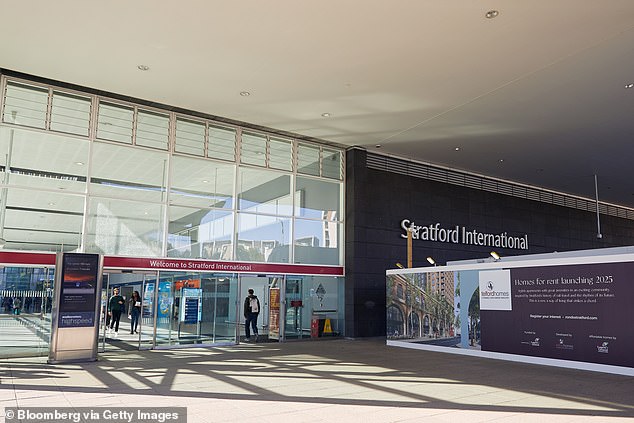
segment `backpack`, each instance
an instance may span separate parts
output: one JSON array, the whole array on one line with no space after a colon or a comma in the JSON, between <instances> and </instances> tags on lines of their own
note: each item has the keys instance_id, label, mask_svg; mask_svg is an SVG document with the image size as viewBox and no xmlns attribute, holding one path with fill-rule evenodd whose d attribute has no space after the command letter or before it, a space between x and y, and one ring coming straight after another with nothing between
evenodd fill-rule
<instances>
[{"instance_id":1,"label":"backpack","mask_svg":"<svg viewBox=\"0 0 634 423\"><path fill-rule=\"evenodd\" d=\"M257 297L251 297L249 301L249 305L252 313L257 313L259 312L258 301Z\"/></svg>"}]
</instances>

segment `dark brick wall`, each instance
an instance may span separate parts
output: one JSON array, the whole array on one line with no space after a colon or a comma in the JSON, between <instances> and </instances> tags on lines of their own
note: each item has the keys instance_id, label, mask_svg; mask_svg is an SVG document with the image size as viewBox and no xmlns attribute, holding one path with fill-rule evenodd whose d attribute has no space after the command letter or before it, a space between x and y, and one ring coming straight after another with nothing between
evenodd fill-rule
<instances>
[{"instance_id":1,"label":"dark brick wall","mask_svg":"<svg viewBox=\"0 0 634 423\"><path fill-rule=\"evenodd\" d=\"M438 222L443 227L463 226L480 232L495 234L506 232L510 235L528 234L529 250L514 250L417 240L413 240L413 267L429 266L425 257L432 256L439 265L453 260L486 258L493 249L503 256L634 245L634 221L601 215L602 240L597 239L596 214L589 212L478 190L366 168L366 151L357 149L347 151L346 223L346 336L353 337L385 336L385 269L396 268L395 263L407 264L407 241L401 237L400 221L405 218L415 221L419 225L427 225Z\"/></svg>"}]
</instances>

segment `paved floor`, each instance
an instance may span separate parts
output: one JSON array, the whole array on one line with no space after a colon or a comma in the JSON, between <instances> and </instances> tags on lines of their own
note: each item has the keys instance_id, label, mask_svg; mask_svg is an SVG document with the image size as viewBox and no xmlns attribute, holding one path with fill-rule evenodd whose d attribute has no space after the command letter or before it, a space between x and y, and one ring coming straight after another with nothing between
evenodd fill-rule
<instances>
[{"instance_id":1,"label":"paved floor","mask_svg":"<svg viewBox=\"0 0 634 423\"><path fill-rule=\"evenodd\" d=\"M102 354L98 362L49 366L43 358L0 360L0 421L5 421L5 407L53 406L64 407L140 407L175 406L188 407L188 422L432 422L591 422L634 421L634 378L607 374L539 366L391 347L381 340L330 340L287 343L245 344L229 347L144 351L126 351Z\"/></svg>"}]
</instances>

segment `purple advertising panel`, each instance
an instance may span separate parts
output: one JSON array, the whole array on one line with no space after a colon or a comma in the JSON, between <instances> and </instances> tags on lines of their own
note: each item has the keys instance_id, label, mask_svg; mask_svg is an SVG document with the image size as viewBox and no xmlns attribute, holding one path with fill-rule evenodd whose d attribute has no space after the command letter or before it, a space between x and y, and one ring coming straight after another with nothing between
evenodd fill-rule
<instances>
[{"instance_id":1,"label":"purple advertising panel","mask_svg":"<svg viewBox=\"0 0 634 423\"><path fill-rule=\"evenodd\" d=\"M90 327L95 325L96 314L97 286L99 274L99 254L87 254L65 253L63 257L59 309L58 328L77 327Z\"/></svg>"},{"instance_id":2,"label":"purple advertising panel","mask_svg":"<svg viewBox=\"0 0 634 423\"><path fill-rule=\"evenodd\" d=\"M481 300L480 316L482 329L481 346L483 351L489 351L630 367L634 367L634 262L518 268L493 272L480 278ZM510 309L504 307L504 275L506 271L507 284L510 288ZM483 307L482 298L498 302L502 306Z\"/></svg>"}]
</instances>

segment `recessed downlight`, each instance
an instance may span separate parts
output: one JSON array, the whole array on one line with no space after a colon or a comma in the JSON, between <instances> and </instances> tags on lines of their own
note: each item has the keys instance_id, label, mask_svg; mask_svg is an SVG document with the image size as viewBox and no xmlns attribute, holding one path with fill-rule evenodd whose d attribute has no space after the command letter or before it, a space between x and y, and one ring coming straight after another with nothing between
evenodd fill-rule
<instances>
[{"instance_id":1,"label":"recessed downlight","mask_svg":"<svg viewBox=\"0 0 634 423\"><path fill-rule=\"evenodd\" d=\"M627 89L634 88L634 83L628 83L630 84L626 84L625 87Z\"/></svg>"},{"instance_id":2,"label":"recessed downlight","mask_svg":"<svg viewBox=\"0 0 634 423\"><path fill-rule=\"evenodd\" d=\"M321 116L324 117L329 117L331 116L330 113L324 112L326 113L322 113Z\"/></svg>"},{"instance_id":3,"label":"recessed downlight","mask_svg":"<svg viewBox=\"0 0 634 423\"><path fill-rule=\"evenodd\" d=\"M251 93L247 91L241 91L240 93L240 97L241 96L245 97L250 96Z\"/></svg>"},{"instance_id":4,"label":"recessed downlight","mask_svg":"<svg viewBox=\"0 0 634 423\"><path fill-rule=\"evenodd\" d=\"M504 162L504 159L499 159L500 164L502 162Z\"/></svg>"},{"instance_id":5,"label":"recessed downlight","mask_svg":"<svg viewBox=\"0 0 634 423\"><path fill-rule=\"evenodd\" d=\"M488 19L492 19L498 16L499 15L499 11L495 10L489 10L485 15L486 18Z\"/></svg>"},{"instance_id":6,"label":"recessed downlight","mask_svg":"<svg viewBox=\"0 0 634 423\"><path fill-rule=\"evenodd\" d=\"M137 66L137 69L141 71L148 71L150 69L149 66L141 64Z\"/></svg>"},{"instance_id":7,"label":"recessed downlight","mask_svg":"<svg viewBox=\"0 0 634 423\"><path fill-rule=\"evenodd\" d=\"M461 148L459 147L455 147L455 151L460 151Z\"/></svg>"},{"instance_id":8,"label":"recessed downlight","mask_svg":"<svg viewBox=\"0 0 634 423\"><path fill-rule=\"evenodd\" d=\"M74 163L79 166L83 166L84 164L84 162L83 162L78 161Z\"/></svg>"},{"instance_id":9,"label":"recessed downlight","mask_svg":"<svg viewBox=\"0 0 634 423\"><path fill-rule=\"evenodd\" d=\"M209 183L209 180L202 180L203 183Z\"/></svg>"}]
</instances>

